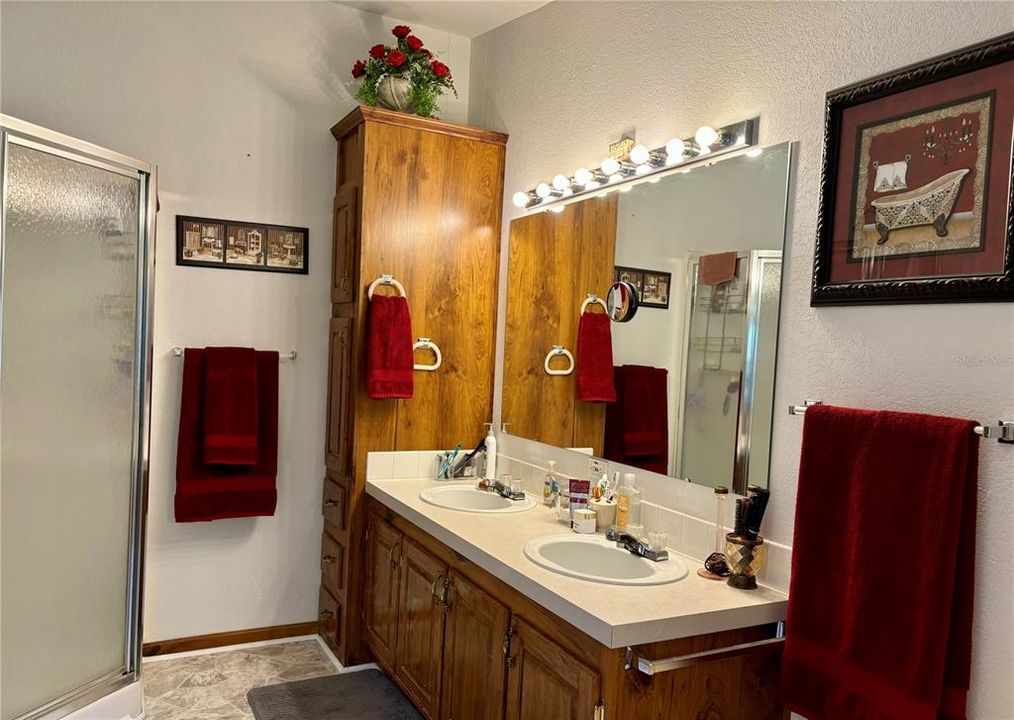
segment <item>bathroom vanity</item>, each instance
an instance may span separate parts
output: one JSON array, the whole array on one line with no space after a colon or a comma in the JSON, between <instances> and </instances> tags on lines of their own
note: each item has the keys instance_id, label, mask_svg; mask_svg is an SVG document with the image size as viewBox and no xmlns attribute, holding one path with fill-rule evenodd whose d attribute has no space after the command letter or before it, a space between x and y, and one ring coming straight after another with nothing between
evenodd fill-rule
<instances>
[{"instance_id":1,"label":"bathroom vanity","mask_svg":"<svg viewBox=\"0 0 1014 720\"><path fill-rule=\"evenodd\" d=\"M430 720L571 720L638 719L695 720L702 717L753 720L784 717L775 698L780 654L776 623L784 618L786 596L768 588L747 593L697 577L693 559L673 557L690 566L690 573L677 582L658 585L625 586L581 580L546 570L525 557L523 547L531 539L555 535L575 538L542 505L517 513L474 513L435 507L419 495L442 482L429 480L367 480L368 522L363 636L380 664Z\"/></svg>"}]
</instances>

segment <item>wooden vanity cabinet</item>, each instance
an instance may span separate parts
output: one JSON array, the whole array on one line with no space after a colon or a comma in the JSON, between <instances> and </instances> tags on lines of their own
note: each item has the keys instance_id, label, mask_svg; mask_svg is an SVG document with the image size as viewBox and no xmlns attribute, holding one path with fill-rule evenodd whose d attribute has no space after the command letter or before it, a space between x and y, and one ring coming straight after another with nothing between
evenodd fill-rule
<instances>
[{"instance_id":1,"label":"wooden vanity cabinet","mask_svg":"<svg viewBox=\"0 0 1014 720\"><path fill-rule=\"evenodd\" d=\"M322 621L336 608L335 630L324 636L341 662L348 665L371 660L363 640L363 588L367 573L363 539L366 533L364 494L367 453L372 451L419 450L477 444L492 413L496 306L506 135L378 108L358 107L332 128L338 151L332 228L328 388L325 446L326 487L332 487L331 505L323 506L325 531L340 548L341 567L329 577L322 575ZM442 350L443 363L437 372L415 372L413 398L370 400L365 389L366 288L381 274L391 274L406 288L414 337L430 337ZM394 646L397 639L374 636L370 646ZM392 289L382 285L376 292L390 294Z\"/></svg>"},{"instance_id":2,"label":"wooden vanity cabinet","mask_svg":"<svg viewBox=\"0 0 1014 720\"><path fill-rule=\"evenodd\" d=\"M428 720L776 720L787 718L775 698L781 657L778 645L650 676L624 668L625 649L604 646L452 550L378 502L368 498L369 531L367 545L369 583L364 621L366 640L382 668L394 679ZM773 628L761 626L727 631L637 646L637 653L656 659L713 650L769 638Z\"/></svg>"}]
</instances>

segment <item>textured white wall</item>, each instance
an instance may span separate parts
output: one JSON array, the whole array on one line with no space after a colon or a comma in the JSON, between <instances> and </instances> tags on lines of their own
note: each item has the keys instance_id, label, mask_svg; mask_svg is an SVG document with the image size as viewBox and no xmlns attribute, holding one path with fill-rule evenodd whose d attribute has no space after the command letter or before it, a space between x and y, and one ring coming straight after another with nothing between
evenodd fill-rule
<instances>
[{"instance_id":1,"label":"textured white wall","mask_svg":"<svg viewBox=\"0 0 1014 720\"><path fill-rule=\"evenodd\" d=\"M790 210L776 408L811 397L847 405L929 412L989 421L1014 416L1014 306L1007 304L934 305L813 309L808 302L816 218L824 99L828 90L1014 29L1014 3L734 3L557 2L473 40L470 119L475 124L509 132L505 194L600 160L609 142L635 128L638 140L655 147L673 135L686 137L700 124L720 125L759 114L762 143L799 140L798 164ZM978 720L1010 720L1014 701L1014 583L1008 552L1014 496L1014 449L984 442L981 453L974 671L969 717ZM778 414L775 421L772 474L773 499L765 534L777 541L791 543L801 420ZM886 563L908 561L902 538L896 547L884 548ZM508 201L505 225L518 213Z\"/></svg>"},{"instance_id":2,"label":"textured white wall","mask_svg":"<svg viewBox=\"0 0 1014 720\"><path fill-rule=\"evenodd\" d=\"M319 575L320 500L323 459L331 221L336 149L328 129L355 105L346 86L350 66L375 42L386 41L395 21L330 3L1 3L0 108L7 113L158 164L160 201L155 297L153 419L145 613L145 641L313 620L316 616ZM299 351L299 361L281 366L279 498L275 517L176 525L172 516L181 361L169 354L170 347L232 344ZM176 267L174 251L176 213L297 225L310 227L310 276L300 276ZM468 40L419 27L418 34L458 72L461 100L445 102L447 118L463 120L467 109Z\"/></svg>"}]
</instances>

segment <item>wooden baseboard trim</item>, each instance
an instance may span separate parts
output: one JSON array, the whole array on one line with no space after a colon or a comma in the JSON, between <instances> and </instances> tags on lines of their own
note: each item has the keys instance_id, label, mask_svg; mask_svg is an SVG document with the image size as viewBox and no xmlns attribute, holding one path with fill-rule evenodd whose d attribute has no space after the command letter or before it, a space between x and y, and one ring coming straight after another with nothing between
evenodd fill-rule
<instances>
[{"instance_id":1,"label":"wooden baseboard trim","mask_svg":"<svg viewBox=\"0 0 1014 720\"><path fill-rule=\"evenodd\" d=\"M318 634L318 622L308 622L249 629L157 641L143 644L141 653L146 657L192 651L234 645Z\"/></svg>"}]
</instances>

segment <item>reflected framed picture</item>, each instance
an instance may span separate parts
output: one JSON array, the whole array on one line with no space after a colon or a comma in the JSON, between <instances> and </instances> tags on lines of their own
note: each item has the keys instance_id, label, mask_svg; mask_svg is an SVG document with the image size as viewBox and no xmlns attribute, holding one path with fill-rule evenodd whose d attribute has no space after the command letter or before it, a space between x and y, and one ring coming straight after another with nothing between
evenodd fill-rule
<instances>
[{"instance_id":1,"label":"reflected framed picture","mask_svg":"<svg viewBox=\"0 0 1014 720\"><path fill-rule=\"evenodd\" d=\"M636 268L616 266L614 272L614 279L618 282L628 282L634 285L637 291L639 303L639 307L668 309L671 284L671 273L667 272Z\"/></svg>"},{"instance_id":2,"label":"reflected framed picture","mask_svg":"<svg viewBox=\"0 0 1014 720\"><path fill-rule=\"evenodd\" d=\"M1012 169L1012 138L1014 134L1014 38L1013 34L830 92L826 100L825 141L811 305L839 305L1014 300L1014 173Z\"/></svg>"},{"instance_id":3,"label":"reflected framed picture","mask_svg":"<svg viewBox=\"0 0 1014 720\"><path fill-rule=\"evenodd\" d=\"M304 274L308 274L307 252L309 228L184 216L177 216L177 265Z\"/></svg>"}]
</instances>

